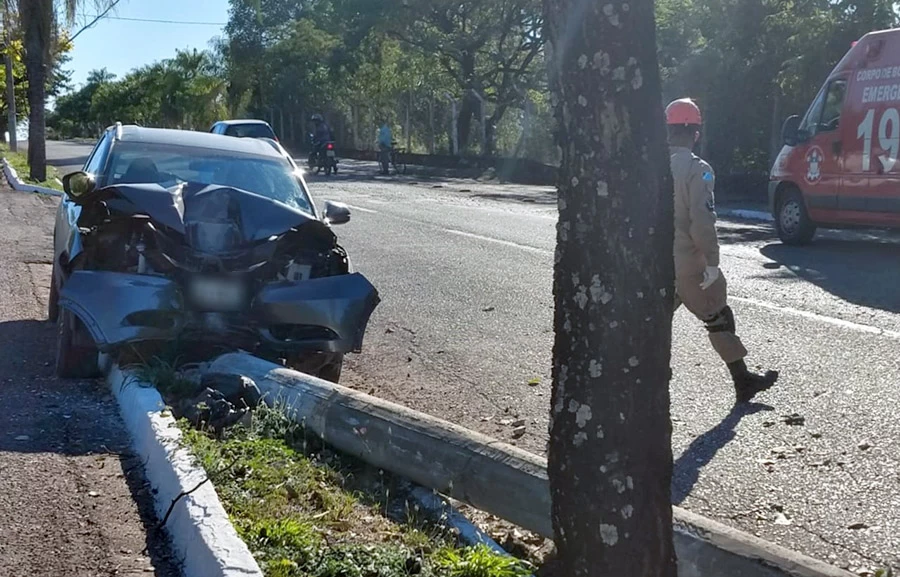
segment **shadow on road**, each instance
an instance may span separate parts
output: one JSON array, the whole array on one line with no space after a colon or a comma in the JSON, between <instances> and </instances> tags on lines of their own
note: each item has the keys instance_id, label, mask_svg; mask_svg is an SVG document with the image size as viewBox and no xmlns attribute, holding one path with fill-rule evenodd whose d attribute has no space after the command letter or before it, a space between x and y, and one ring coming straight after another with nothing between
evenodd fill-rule
<instances>
[{"instance_id":1,"label":"shadow on road","mask_svg":"<svg viewBox=\"0 0 900 577\"><path fill-rule=\"evenodd\" d=\"M56 326L50 322L30 319L0 322L0 340L4 353L0 359L0 405L8 408L4 419L0 419L0 452L37 453L54 453L68 456L128 452L128 439L121 436L122 430L115 403L102 381L84 380L61 381L55 375Z\"/></svg>"},{"instance_id":2,"label":"shadow on road","mask_svg":"<svg viewBox=\"0 0 900 577\"><path fill-rule=\"evenodd\" d=\"M821 288L847 302L891 312L900 312L900 293L896 289L898 272L900 268L900 244L881 240L849 240L833 238L823 238L806 247L792 247L777 243L769 244L761 249L762 254L773 261L767 268L784 267L794 275Z\"/></svg>"},{"instance_id":3,"label":"shadow on road","mask_svg":"<svg viewBox=\"0 0 900 577\"><path fill-rule=\"evenodd\" d=\"M719 240L721 245L748 243L766 241L770 241L773 237L773 230L767 225L742 223L738 224L729 223L729 227L722 226L717 228Z\"/></svg>"},{"instance_id":4,"label":"shadow on road","mask_svg":"<svg viewBox=\"0 0 900 577\"><path fill-rule=\"evenodd\" d=\"M697 437L675 462L674 466L672 488L672 503L679 506L690 494L699 479L700 471L709 464L718 452L734 439L736 434L735 428L744 417L764 411L770 411L775 410L771 406L758 403L735 405L727 416L717 425L705 433Z\"/></svg>"},{"instance_id":5,"label":"shadow on road","mask_svg":"<svg viewBox=\"0 0 900 577\"><path fill-rule=\"evenodd\" d=\"M543 205L556 205L558 200L557 192L533 191L535 192L521 193L482 193L473 195L477 198L500 201L525 203Z\"/></svg>"},{"instance_id":6,"label":"shadow on road","mask_svg":"<svg viewBox=\"0 0 900 577\"><path fill-rule=\"evenodd\" d=\"M120 468L131 495L137 505L146 536L147 554L154 565L156 577L174 577L178 572L167 550L165 536L158 530L151 487L145 481L142 460L130 451L130 439L118 415L118 408L104 382L97 380L62 381L54 375L56 325L47 321L28 319L0 322L0 406L4 407L4 415L0 422L0 461L3 453L35 454L36 463L44 454L55 454L73 458L82 465L74 464L70 467L83 467L97 459L106 459L106 468Z\"/></svg>"}]
</instances>

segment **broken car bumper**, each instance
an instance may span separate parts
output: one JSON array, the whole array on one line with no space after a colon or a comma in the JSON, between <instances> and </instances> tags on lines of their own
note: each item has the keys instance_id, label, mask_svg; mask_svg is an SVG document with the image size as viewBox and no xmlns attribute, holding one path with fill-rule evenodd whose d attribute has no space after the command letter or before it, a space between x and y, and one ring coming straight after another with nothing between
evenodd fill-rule
<instances>
[{"instance_id":1,"label":"broken car bumper","mask_svg":"<svg viewBox=\"0 0 900 577\"><path fill-rule=\"evenodd\" d=\"M104 271L76 271L67 280L60 294L60 306L69 309L83 321L101 352L131 343L177 339L214 341L238 347L259 346L281 352L308 351L344 353L360 350L370 315L379 302L377 290L359 273L294 282L279 282L266 285L255 294L245 311L235 313L203 312L191 309L179 283L164 277Z\"/></svg>"}]
</instances>

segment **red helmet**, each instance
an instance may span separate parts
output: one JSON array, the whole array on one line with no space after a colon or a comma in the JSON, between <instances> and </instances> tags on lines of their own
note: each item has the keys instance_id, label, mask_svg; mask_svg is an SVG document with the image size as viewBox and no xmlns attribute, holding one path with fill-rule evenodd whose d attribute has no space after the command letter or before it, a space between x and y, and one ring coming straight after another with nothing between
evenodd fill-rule
<instances>
[{"instance_id":1,"label":"red helmet","mask_svg":"<svg viewBox=\"0 0 900 577\"><path fill-rule=\"evenodd\" d=\"M699 107L689 97L672 101L666 108L666 119L667 125L702 125L702 117Z\"/></svg>"}]
</instances>

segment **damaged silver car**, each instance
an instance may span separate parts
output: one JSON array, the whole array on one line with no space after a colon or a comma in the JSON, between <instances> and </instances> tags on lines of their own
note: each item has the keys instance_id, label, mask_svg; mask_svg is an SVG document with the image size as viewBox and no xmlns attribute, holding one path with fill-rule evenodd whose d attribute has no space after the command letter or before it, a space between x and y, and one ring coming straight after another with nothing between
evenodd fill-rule
<instances>
[{"instance_id":1,"label":"damaged silver car","mask_svg":"<svg viewBox=\"0 0 900 577\"><path fill-rule=\"evenodd\" d=\"M331 226L348 222L351 214L345 205L327 202L319 213L296 166L276 147L257 139L236 139L213 134L118 125L108 129L91 154L83 170L64 177L65 196L56 217L49 317L58 323L56 371L63 378L92 377L98 373L98 352L108 353L122 362L149 358L162 347L177 342L180 354L200 356L240 348L335 382L339 381L344 353L359 351L370 315L379 302L378 292L363 275L351 272L348 255L338 243Z\"/></svg>"}]
</instances>

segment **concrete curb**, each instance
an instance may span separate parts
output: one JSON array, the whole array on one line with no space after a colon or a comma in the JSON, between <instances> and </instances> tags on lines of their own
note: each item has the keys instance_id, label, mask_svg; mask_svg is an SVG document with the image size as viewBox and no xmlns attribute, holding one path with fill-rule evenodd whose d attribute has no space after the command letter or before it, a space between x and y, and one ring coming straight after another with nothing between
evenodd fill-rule
<instances>
[{"instance_id":1,"label":"concrete curb","mask_svg":"<svg viewBox=\"0 0 900 577\"><path fill-rule=\"evenodd\" d=\"M181 443L181 434L172 416L167 413L162 399L156 389L139 381L132 375L113 365L106 380L118 402L122 418L131 436L133 448L144 464L145 475L153 490L156 512L160 520L164 518L173 501L178 500L169 515L166 525L176 556L182 560L182 576L189 577L262 577L263 573L246 545L237 534L219 500L214 488L189 452Z\"/></svg>"},{"instance_id":2,"label":"concrete curb","mask_svg":"<svg viewBox=\"0 0 900 577\"><path fill-rule=\"evenodd\" d=\"M54 189L29 184L22 181L15 170L5 158L2 160L4 173L11 187L16 191L25 192L45 194L55 196L62 196L63 193Z\"/></svg>"},{"instance_id":3,"label":"concrete curb","mask_svg":"<svg viewBox=\"0 0 900 577\"><path fill-rule=\"evenodd\" d=\"M552 531L549 515L550 491L546 473L546 459L529 453L527 463L517 457L517 449L447 422L377 398L290 370L244 353L230 353L215 359L207 369L214 372L235 373L252 378L269 402L283 402L292 412L292 417L318 435L328 434L325 441L373 465L401 474L397 469L406 468L409 477L428 488L445 492L446 487L427 486L427 480L438 478L423 472L417 480L415 471L429 471L444 464L424 457L425 445L416 444L421 435L414 434L408 426L411 422L427 433L427 438L466 446L472 454L497 460L496 467L515 469L517 482L523 482L516 495L523 501L519 510L529 512L533 527L523 526L548 536ZM680 577L854 577L850 573L677 507L673 507L676 552L678 556ZM484 499L484 489L474 484L455 497L478 508L478 499ZM498 511L489 511L497 504L484 502L481 508L502 516ZM388 430L388 436L378 434L385 426ZM500 478L495 470L491 479ZM457 493L457 486L449 488Z\"/></svg>"},{"instance_id":4,"label":"concrete curb","mask_svg":"<svg viewBox=\"0 0 900 577\"><path fill-rule=\"evenodd\" d=\"M724 208L720 209L717 209L717 214L722 217L732 218L744 220L750 220L766 222L774 222L774 219L772 215L763 211L740 209L731 209Z\"/></svg>"}]
</instances>

